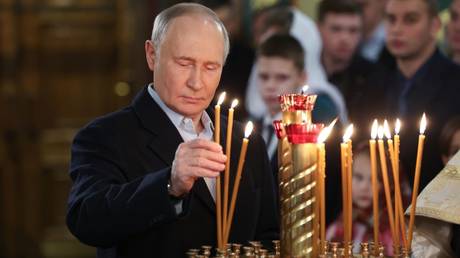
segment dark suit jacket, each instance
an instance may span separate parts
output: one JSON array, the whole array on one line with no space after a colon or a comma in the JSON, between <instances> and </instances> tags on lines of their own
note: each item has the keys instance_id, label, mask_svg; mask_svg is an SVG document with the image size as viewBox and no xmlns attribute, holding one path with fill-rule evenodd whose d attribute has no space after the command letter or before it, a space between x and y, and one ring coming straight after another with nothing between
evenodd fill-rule
<instances>
[{"instance_id":1,"label":"dark suit jacket","mask_svg":"<svg viewBox=\"0 0 460 258\"><path fill-rule=\"evenodd\" d=\"M187 250L191 248L199 248L203 245L216 246L216 233L215 204L203 179L198 179L183 203L184 215L176 216L167 188L172 163L176 150L182 139L178 131L158 105L154 102L145 87L135 99L131 105L122 110L97 119L85 127L78 133L73 142L70 175L73 183L68 202L67 224L71 232L82 242L98 248L98 257L184 257ZM229 242L236 242L244 244L249 240L269 240L278 238L278 219L276 215L273 178L270 170L263 140L259 135L253 135L250 139ZM240 123L235 123L233 132L231 168L233 179L235 173L243 136L243 129ZM223 128L221 138L225 140L227 118L222 118L221 123Z\"/></svg>"},{"instance_id":2,"label":"dark suit jacket","mask_svg":"<svg viewBox=\"0 0 460 258\"><path fill-rule=\"evenodd\" d=\"M460 67L452 62L436 50L430 58L425 63L421 71L414 80L414 84L408 93L406 105L407 109L406 115L402 116L398 112L398 97L401 92L402 85L399 78L401 76L397 70L393 70L386 73L379 81L383 83L385 93L383 106L379 117L383 118L386 114L386 118L393 119L398 117L402 120L403 126L401 130L401 160L412 185L413 180L420 120L424 111L428 119L428 126L426 130L426 139L422 164L420 183L420 191L432 180L443 167L439 147L439 138L442 128L449 119L460 114L460 107L459 103L460 97Z\"/></svg>"}]
</instances>

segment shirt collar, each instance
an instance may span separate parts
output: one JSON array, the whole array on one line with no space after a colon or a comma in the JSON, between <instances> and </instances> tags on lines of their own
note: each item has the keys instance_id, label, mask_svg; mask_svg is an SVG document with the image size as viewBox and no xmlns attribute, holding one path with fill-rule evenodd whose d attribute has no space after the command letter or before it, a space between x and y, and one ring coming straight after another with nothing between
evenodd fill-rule
<instances>
[{"instance_id":1,"label":"shirt collar","mask_svg":"<svg viewBox=\"0 0 460 258\"><path fill-rule=\"evenodd\" d=\"M166 114L176 128L184 130L189 133L193 133L197 134L197 133L193 125L192 119L184 116L174 111L167 106L160 97L153 87L152 82L148 87L148 91L153 99L160 107ZM203 111L201 117L201 121L204 127L204 133L208 133L213 131L213 124L211 119L205 110Z\"/></svg>"}]
</instances>

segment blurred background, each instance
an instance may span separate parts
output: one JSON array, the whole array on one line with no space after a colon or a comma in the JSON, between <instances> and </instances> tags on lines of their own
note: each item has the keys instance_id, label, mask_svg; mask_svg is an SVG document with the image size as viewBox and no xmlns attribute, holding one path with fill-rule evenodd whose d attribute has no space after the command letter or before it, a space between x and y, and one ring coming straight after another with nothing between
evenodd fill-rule
<instances>
[{"instance_id":1,"label":"blurred background","mask_svg":"<svg viewBox=\"0 0 460 258\"><path fill-rule=\"evenodd\" d=\"M70 144L77 130L95 117L115 110L130 103L133 97L152 77L146 66L144 51L144 41L150 37L154 16L161 10L180 1L160 0L0 0L0 257L14 258L19 257L95 257L95 249L81 244L69 233L65 225L65 211L70 181L67 173L70 155ZM257 11L272 5L284 4L296 6L303 12L314 19L318 0L244 0L214 1L201 1L212 8L216 8L224 21L231 35L234 57L224 72L241 75L241 85L245 87L253 59L253 18Z\"/></svg>"}]
</instances>

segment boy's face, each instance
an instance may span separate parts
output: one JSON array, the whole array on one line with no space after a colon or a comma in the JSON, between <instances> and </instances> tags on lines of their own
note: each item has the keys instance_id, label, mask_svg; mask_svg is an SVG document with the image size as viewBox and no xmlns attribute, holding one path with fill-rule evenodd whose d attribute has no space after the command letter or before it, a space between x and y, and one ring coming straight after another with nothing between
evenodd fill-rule
<instances>
[{"instance_id":1,"label":"boy's face","mask_svg":"<svg viewBox=\"0 0 460 258\"><path fill-rule=\"evenodd\" d=\"M259 56L257 62L258 71L257 72L259 89L262 97L269 110L270 114L274 115L280 112L280 105L278 100L278 96L283 94L294 93L298 90L298 88L304 84L306 80L306 75L304 71L298 71L300 70L294 66L294 61L280 57L273 57Z\"/></svg>"}]
</instances>

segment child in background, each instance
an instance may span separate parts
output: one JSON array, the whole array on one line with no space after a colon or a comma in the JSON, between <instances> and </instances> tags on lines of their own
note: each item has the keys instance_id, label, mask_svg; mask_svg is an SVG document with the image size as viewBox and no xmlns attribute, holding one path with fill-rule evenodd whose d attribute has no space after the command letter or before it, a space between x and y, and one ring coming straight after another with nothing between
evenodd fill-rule
<instances>
[{"instance_id":1,"label":"child in background","mask_svg":"<svg viewBox=\"0 0 460 258\"><path fill-rule=\"evenodd\" d=\"M352 198L353 202L352 219L353 226L352 231L354 247L352 252L360 253L360 243L373 241L373 233L374 229L373 216L373 196L371 176L371 164L368 144L364 143L355 145L353 156ZM388 256L393 254L393 242L388 219L384 190L381 178L381 170L376 171L378 175L379 211L379 240L385 247L385 252ZM326 234L326 240L334 242L343 242L343 216L341 213L339 217L328 226ZM391 167L388 165L388 175L391 187L390 193L394 193L393 188L394 187ZM408 188L407 181L401 179L402 194L406 193ZM403 196L403 203L407 203L407 197ZM400 179L405 178L402 175Z\"/></svg>"}]
</instances>

